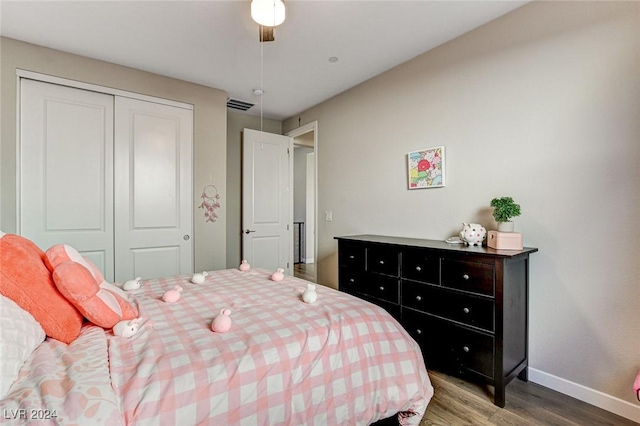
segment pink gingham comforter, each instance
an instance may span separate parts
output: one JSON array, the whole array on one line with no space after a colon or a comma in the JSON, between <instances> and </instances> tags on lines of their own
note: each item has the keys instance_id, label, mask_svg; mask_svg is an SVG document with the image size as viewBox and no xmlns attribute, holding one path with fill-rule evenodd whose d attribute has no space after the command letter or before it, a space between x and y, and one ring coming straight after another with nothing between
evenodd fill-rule
<instances>
[{"instance_id":1,"label":"pink gingham comforter","mask_svg":"<svg viewBox=\"0 0 640 426\"><path fill-rule=\"evenodd\" d=\"M203 285L190 284L188 276L144 281L141 288L134 293L143 322L140 331L130 339L111 336L109 344L110 371L113 387L120 401L123 423L139 425L365 425L401 412L402 424L415 425L419 423L433 392L419 347L393 318L380 308L333 289L317 285L318 301L310 305L300 301L307 282L291 277L277 283L269 280L270 272L262 270L241 271L231 269L209 273ZM232 327L227 333L213 333L210 328L213 317L224 308L231 308ZM176 285L183 287L180 300L172 305L161 300L163 293Z\"/></svg>"},{"instance_id":2,"label":"pink gingham comforter","mask_svg":"<svg viewBox=\"0 0 640 426\"><path fill-rule=\"evenodd\" d=\"M112 388L109 377L109 365L107 355L107 336L104 329L86 322L78 338L68 345L56 340L48 338L36 348L20 370L19 377L10 389L6 398L0 401L0 424L20 426L29 425L54 425L75 426L98 425L119 426L123 424L117 397Z\"/></svg>"}]
</instances>

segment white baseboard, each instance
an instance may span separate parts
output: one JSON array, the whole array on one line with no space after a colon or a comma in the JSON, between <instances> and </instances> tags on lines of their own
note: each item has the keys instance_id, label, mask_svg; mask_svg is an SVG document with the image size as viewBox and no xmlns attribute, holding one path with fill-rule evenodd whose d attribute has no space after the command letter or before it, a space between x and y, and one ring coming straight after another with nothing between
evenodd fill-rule
<instances>
[{"instance_id":1,"label":"white baseboard","mask_svg":"<svg viewBox=\"0 0 640 426\"><path fill-rule=\"evenodd\" d=\"M533 382L603 409L636 422L640 423L640 403L634 404L593 389L587 387L533 368L529 368L528 379ZM629 393L633 395L632 384L632 380L629 384Z\"/></svg>"},{"instance_id":2,"label":"white baseboard","mask_svg":"<svg viewBox=\"0 0 640 426\"><path fill-rule=\"evenodd\" d=\"M308 264L312 264L314 263L314 259L312 258L308 258L310 259L303 258L302 261L303 263Z\"/></svg>"}]
</instances>

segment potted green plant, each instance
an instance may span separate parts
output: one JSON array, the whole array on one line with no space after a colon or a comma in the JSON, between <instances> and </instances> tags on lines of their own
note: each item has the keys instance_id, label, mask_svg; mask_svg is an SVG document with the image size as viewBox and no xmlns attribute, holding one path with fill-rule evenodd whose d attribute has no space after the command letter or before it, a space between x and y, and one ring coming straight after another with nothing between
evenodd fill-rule
<instances>
[{"instance_id":1,"label":"potted green plant","mask_svg":"<svg viewBox=\"0 0 640 426\"><path fill-rule=\"evenodd\" d=\"M490 204L494 209L492 214L498 225L498 231L503 232L513 232L514 226L511 220L513 218L521 215L521 208L519 204L515 203L512 197L493 198Z\"/></svg>"}]
</instances>

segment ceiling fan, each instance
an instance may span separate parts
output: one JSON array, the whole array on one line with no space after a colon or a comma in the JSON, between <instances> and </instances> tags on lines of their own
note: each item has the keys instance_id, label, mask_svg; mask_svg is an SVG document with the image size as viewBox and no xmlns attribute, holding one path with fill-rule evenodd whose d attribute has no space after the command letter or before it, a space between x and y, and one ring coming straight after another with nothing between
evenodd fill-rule
<instances>
[{"instance_id":1,"label":"ceiling fan","mask_svg":"<svg viewBox=\"0 0 640 426\"><path fill-rule=\"evenodd\" d=\"M275 40L274 33L274 28L284 22L286 14L285 6L283 0L252 0L251 5L251 16L259 25L259 36L260 42L269 42Z\"/></svg>"},{"instance_id":2,"label":"ceiling fan","mask_svg":"<svg viewBox=\"0 0 640 426\"><path fill-rule=\"evenodd\" d=\"M275 27L274 27L259 25L258 29L259 31L259 38L260 42L270 42L275 40L274 33L274 31Z\"/></svg>"}]
</instances>

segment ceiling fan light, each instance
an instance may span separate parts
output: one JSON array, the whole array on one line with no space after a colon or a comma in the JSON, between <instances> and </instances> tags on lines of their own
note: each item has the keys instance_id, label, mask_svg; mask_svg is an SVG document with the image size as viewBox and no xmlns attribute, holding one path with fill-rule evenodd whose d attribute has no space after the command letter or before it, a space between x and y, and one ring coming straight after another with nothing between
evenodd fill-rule
<instances>
[{"instance_id":1,"label":"ceiling fan light","mask_svg":"<svg viewBox=\"0 0 640 426\"><path fill-rule=\"evenodd\" d=\"M254 21L263 26L275 27L283 23L285 19L285 6L282 0L252 0L251 5L251 16Z\"/></svg>"}]
</instances>

